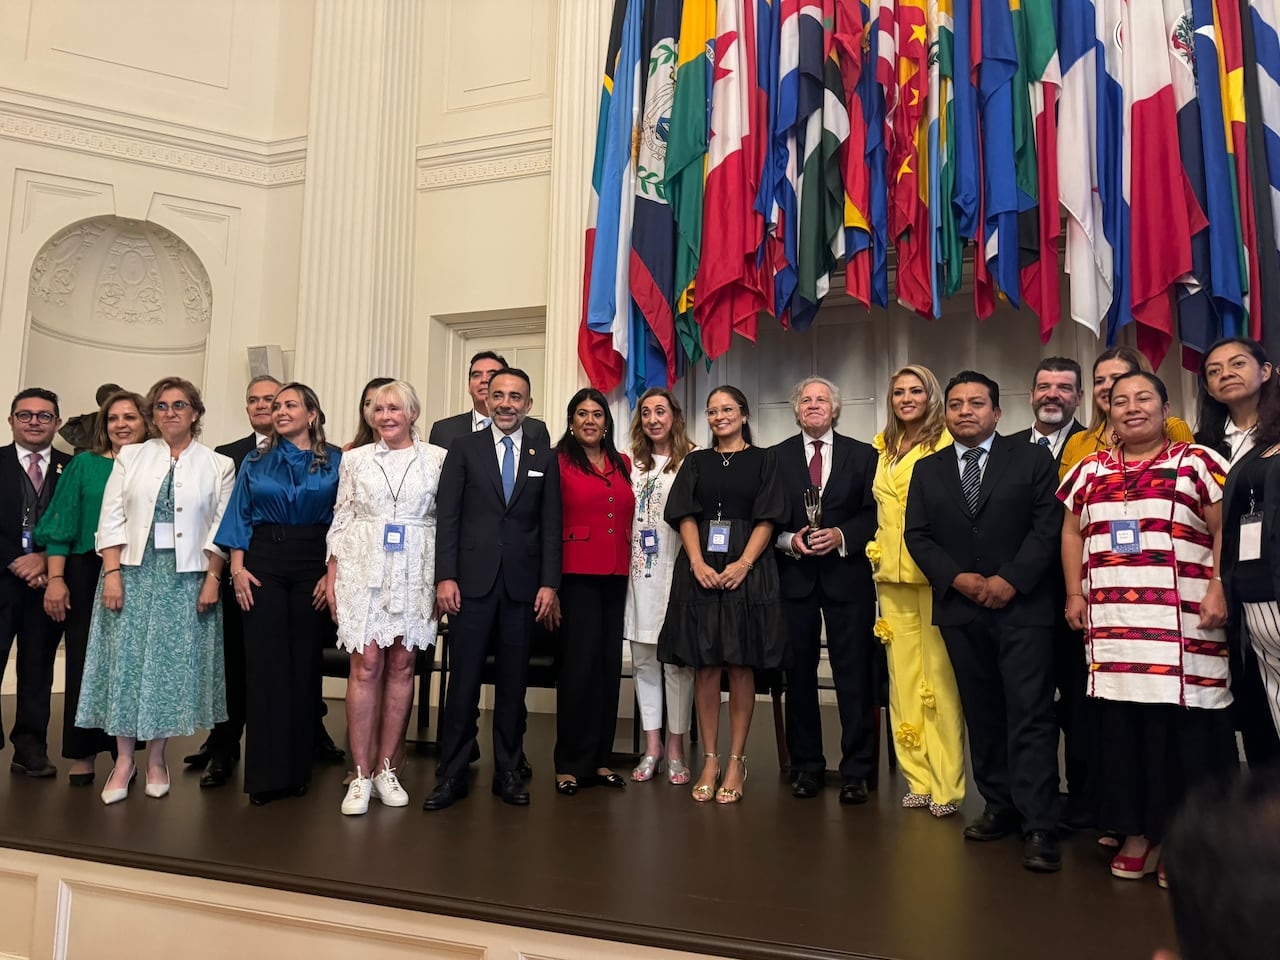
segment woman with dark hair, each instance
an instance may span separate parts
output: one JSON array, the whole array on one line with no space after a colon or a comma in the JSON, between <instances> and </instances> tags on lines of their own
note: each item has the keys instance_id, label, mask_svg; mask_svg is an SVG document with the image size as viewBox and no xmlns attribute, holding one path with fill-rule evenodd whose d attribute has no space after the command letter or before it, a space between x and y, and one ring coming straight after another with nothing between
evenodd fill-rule
<instances>
[{"instance_id":1,"label":"woman with dark hair","mask_svg":"<svg viewBox=\"0 0 1280 960\"><path fill-rule=\"evenodd\" d=\"M567 429L557 445L562 505L563 574L559 594L561 616L559 676L557 682L557 739L554 752L557 793L572 797L580 787L597 784L625 788L625 780L608 767L616 725L622 655L624 609L628 582L632 520L635 506L628 458L615 448L613 420L605 396L591 387L576 392L566 408Z\"/></svg>"},{"instance_id":2,"label":"woman with dark hair","mask_svg":"<svg viewBox=\"0 0 1280 960\"><path fill-rule=\"evenodd\" d=\"M1089 429L1077 432L1065 443L1060 461L1059 476L1065 478L1070 469L1091 454L1114 447L1115 427L1108 422L1110 388L1121 375L1137 372L1154 373L1150 361L1138 351L1129 346L1117 346L1100 353L1093 365L1093 410ZM1192 443L1194 438L1188 424L1176 417L1166 417L1165 422L1168 439L1174 442Z\"/></svg>"},{"instance_id":3,"label":"woman with dark hair","mask_svg":"<svg viewBox=\"0 0 1280 960\"><path fill-rule=\"evenodd\" d=\"M623 634L630 642L636 694L646 738L645 754L630 776L639 783L650 780L665 757L669 783L679 785L688 783L691 775L685 759L684 736L689 731L693 684L693 669L657 661L657 642L670 594L672 575L679 546L678 538L662 528L666 501L684 458L693 447L688 438L685 418L679 402L668 389L653 387L640 396L631 427L632 472L631 481L636 499L636 510L631 535L631 560ZM665 699L668 729L665 747L661 733Z\"/></svg>"},{"instance_id":4,"label":"woman with dark hair","mask_svg":"<svg viewBox=\"0 0 1280 960\"><path fill-rule=\"evenodd\" d=\"M117 760L100 796L106 805L124 800L136 772L134 756L137 739L149 741L145 794L163 798L171 787L164 755L169 737L191 735L197 727L207 729L226 717L221 608L218 604L224 556L213 541L230 497L235 477L233 461L196 441L205 409L198 389L186 379L168 376L149 390L142 413L153 422L159 438L119 447L104 493L95 542L103 561L88 642L75 726L86 729L100 728L116 738Z\"/></svg>"},{"instance_id":5,"label":"woman with dark hair","mask_svg":"<svg viewBox=\"0 0 1280 960\"><path fill-rule=\"evenodd\" d=\"M91 417L93 427L87 451L74 457L63 472L50 503L33 532L34 539L48 554L48 583L44 597L44 609L51 619L65 624L65 683L62 757L73 761L68 775L72 786L86 786L94 783L96 754L114 749L115 741L100 729L84 729L74 725L94 605L92 601L103 563L95 550L95 539L105 488L120 449L148 438L148 425L142 414L145 402L140 395L118 389L105 397L98 412Z\"/></svg>"},{"instance_id":6,"label":"woman with dark hair","mask_svg":"<svg viewBox=\"0 0 1280 960\"><path fill-rule=\"evenodd\" d=\"M324 441L324 415L314 391L301 383L287 383L278 390L272 404L273 435L266 449L252 453L243 462L227 512L216 536L217 542L229 550L233 591L244 616L246 683L246 734L244 788L255 805L306 792L310 779L321 677L319 637L326 628L327 533L333 518L341 452Z\"/></svg>"},{"instance_id":7,"label":"woman with dark hair","mask_svg":"<svg viewBox=\"0 0 1280 960\"><path fill-rule=\"evenodd\" d=\"M354 438L342 448L344 452L360 447L372 444L377 441L378 435L373 425L372 420L374 397L378 390L382 387L395 382L393 378L383 377L375 377L366 384L363 390L359 410L359 425Z\"/></svg>"},{"instance_id":8,"label":"woman with dark hair","mask_svg":"<svg viewBox=\"0 0 1280 960\"><path fill-rule=\"evenodd\" d=\"M1181 798L1200 781L1224 777L1237 765L1233 728L1226 708L1232 703L1224 629L1228 610L1222 584L1215 574L1222 547L1222 488L1227 470L1222 457L1205 447L1169 440L1166 425L1168 398L1164 384L1152 373L1137 371L1119 376L1110 388L1109 409L1117 446L1088 456L1071 471L1057 492L1066 507L1062 532L1062 563L1067 596L1065 614L1071 628L1085 631L1085 651L1089 664L1087 695L1094 699L1096 731L1095 823L1125 839L1110 865L1113 876L1136 880L1160 870L1160 841Z\"/></svg>"},{"instance_id":9,"label":"woman with dark hair","mask_svg":"<svg viewBox=\"0 0 1280 960\"><path fill-rule=\"evenodd\" d=\"M681 539L666 616L659 638L659 658L662 662L695 668L695 697L705 760L692 796L698 802L736 803L742 799L746 773L745 747L755 701L755 670L777 669L784 663L787 631L782 619L778 576L772 545L774 527L788 516L773 451L751 445L748 400L738 388L724 384L708 395L706 415L713 439L712 449L692 451L685 459L667 500L665 518ZM721 679L727 670L729 683L730 761L719 787L721 771L717 752Z\"/></svg>"},{"instance_id":10,"label":"woman with dark hair","mask_svg":"<svg viewBox=\"0 0 1280 960\"><path fill-rule=\"evenodd\" d=\"M1203 355L1199 379L1199 405L1196 442L1222 454L1233 467L1254 445L1260 395L1263 387L1272 377L1273 369L1265 350L1260 344L1246 337L1231 337L1218 340Z\"/></svg>"}]
</instances>

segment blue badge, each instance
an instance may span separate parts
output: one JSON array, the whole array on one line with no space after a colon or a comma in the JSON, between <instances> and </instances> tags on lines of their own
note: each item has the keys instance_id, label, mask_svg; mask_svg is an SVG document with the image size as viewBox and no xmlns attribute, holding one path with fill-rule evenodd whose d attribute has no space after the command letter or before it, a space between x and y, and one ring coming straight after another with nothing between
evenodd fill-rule
<instances>
[{"instance_id":1,"label":"blue badge","mask_svg":"<svg viewBox=\"0 0 1280 960\"><path fill-rule=\"evenodd\" d=\"M642 529L640 532L640 541L642 553L646 555L653 555L657 554L659 548L657 531L653 529Z\"/></svg>"},{"instance_id":2,"label":"blue badge","mask_svg":"<svg viewBox=\"0 0 1280 960\"><path fill-rule=\"evenodd\" d=\"M727 553L729 549L730 526L726 524L718 524L714 523L710 525L707 543L707 553Z\"/></svg>"},{"instance_id":3,"label":"blue badge","mask_svg":"<svg viewBox=\"0 0 1280 960\"><path fill-rule=\"evenodd\" d=\"M388 552L400 552L404 550L405 534L405 524L387 523L384 526L384 550Z\"/></svg>"},{"instance_id":4,"label":"blue badge","mask_svg":"<svg viewBox=\"0 0 1280 960\"><path fill-rule=\"evenodd\" d=\"M21 532L21 549L23 554L29 554L33 552L34 546L33 547L32 531L24 528Z\"/></svg>"},{"instance_id":5,"label":"blue badge","mask_svg":"<svg viewBox=\"0 0 1280 960\"><path fill-rule=\"evenodd\" d=\"M1112 551L1121 554L1136 554L1141 551L1139 522L1134 519L1119 519L1111 521L1109 525Z\"/></svg>"}]
</instances>

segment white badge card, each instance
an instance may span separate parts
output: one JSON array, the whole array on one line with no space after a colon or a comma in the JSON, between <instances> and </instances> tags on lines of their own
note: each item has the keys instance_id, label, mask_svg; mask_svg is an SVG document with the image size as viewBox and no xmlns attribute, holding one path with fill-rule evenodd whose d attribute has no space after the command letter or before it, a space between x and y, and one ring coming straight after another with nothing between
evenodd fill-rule
<instances>
[{"instance_id":1,"label":"white badge card","mask_svg":"<svg viewBox=\"0 0 1280 960\"><path fill-rule=\"evenodd\" d=\"M727 553L729 549L730 526L726 524L720 524L712 523L709 528L707 547L707 553Z\"/></svg>"},{"instance_id":2,"label":"white badge card","mask_svg":"<svg viewBox=\"0 0 1280 960\"><path fill-rule=\"evenodd\" d=\"M1262 555L1262 515L1258 513L1252 513L1242 516L1240 524L1239 561L1253 561L1260 560Z\"/></svg>"},{"instance_id":3,"label":"white badge card","mask_svg":"<svg viewBox=\"0 0 1280 960\"><path fill-rule=\"evenodd\" d=\"M1111 548L1113 552L1123 554L1135 554L1140 552L1139 525L1137 519L1119 519L1110 522Z\"/></svg>"},{"instance_id":4,"label":"white badge card","mask_svg":"<svg viewBox=\"0 0 1280 960\"><path fill-rule=\"evenodd\" d=\"M175 541L174 524L170 522L156 522L154 525L154 545L156 549L175 549Z\"/></svg>"},{"instance_id":5,"label":"white badge card","mask_svg":"<svg viewBox=\"0 0 1280 960\"><path fill-rule=\"evenodd\" d=\"M24 528L21 532L21 549L23 554L31 554L34 550L34 546L33 542L32 531Z\"/></svg>"},{"instance_id":6,"label":"white badge card","mask_svg":"<svg viewBox=\"0 0 1280 960\"><path fill-rule=\"evenodd\" d=\"M640 532L640 541L642 553L646 555L655 555L658 551L658 534L656 530L652 529L642 529Z\"/></svg>"},{"instance_id":7,"label":"white badge card","mask_svg":"<svg viewBox=\"0 0 1280 960\"><path fill-rule=\"evenodd\" d=\"M404 550L405 532L405 524L387 523L384 526L384 550L388 552L399 552Z\"/></svg>"}]
</instances>

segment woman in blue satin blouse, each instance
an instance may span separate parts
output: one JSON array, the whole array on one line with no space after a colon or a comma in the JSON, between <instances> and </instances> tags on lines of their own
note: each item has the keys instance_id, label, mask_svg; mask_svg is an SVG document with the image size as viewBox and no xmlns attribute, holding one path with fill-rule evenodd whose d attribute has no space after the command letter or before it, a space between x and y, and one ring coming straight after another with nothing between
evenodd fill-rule
<instances>
[{"instance_id":1,"label":"woman in blue satin blouse","mask_svg":"<svg viewBox=\"0 0 1280 960\"><path fill-rule=\"evenodd\" d=\"M324 441L324 416L315 393L304 384L290 383L280 388L273 402L274 435L266 449L246 457L215 542L230 550L230 568L235 597L244 614L246 681L246 731L244 788L255 805L305 793L309 783L320 678L320 639L327 627L325 594L326 536L333 517L341 452Z\"/></svg>"}]
</instances>

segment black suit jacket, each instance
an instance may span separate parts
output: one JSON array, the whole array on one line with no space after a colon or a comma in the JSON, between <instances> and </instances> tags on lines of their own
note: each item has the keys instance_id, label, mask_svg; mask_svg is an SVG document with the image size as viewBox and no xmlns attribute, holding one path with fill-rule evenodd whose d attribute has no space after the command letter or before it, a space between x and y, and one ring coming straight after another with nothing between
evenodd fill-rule
<instances>
[{"instance_id":1,"label":"black suit jacket","mask_svg":"<svg viewBox=\"0 0 1280 960\"><path fill-rule=\"evenodd\" d=\"M9 571L8 566L22 554L23 489L29 482L13 442L0 447L0 599L8 600L28 589L25 582ZM53 448L42 492L42 499L46 505L51 500L62 470L72 457Z\"/></svg>"},{"instance_id":2,"label":"black suit jacket","mask_svg":"<svg viewBox=\"0 0 1280 960\"><path fill-rule=\"evenodd\" d=\"M257 443L257 433L251 433L247 437L216 447L215 452L229 457L234 463L237 473L246 457L256 449Z\"/></svg>"},{"instance_id":3,"label":"black suit jacket","mask_svg":"<svg viewBox=\"0 0 1280 960\"><path fill-rule=\"evenodd\" d=\"M499 465L492 430L481 430L455 439L442 468L437 499L436 581L457 580L463 598L488 595L501 575L509 595L517 601L532 602L541 586L559 587L562 557L561 503L558 464L555 453L545 441L537 443L527 433L523 438L511 503L504 502Z\"/></svg>"},{"instance_id":4,"label":"black suit jacket","mask_svg":"<svg viewBox=\"0 0 1280 960\"><path fill-rule=\"evenodd\" d=\"M448 450L454 441L473 432L472 411L437 421L432 425L429 436L429 443L436 445ZM536 448L550 447L548 430L542 421L532 418L527 418L523 425L526 440Z\"/></svg>"},{"instance_id":5,"label":"black suit jacket","mask_svg":"<svg viewBox=\"0 0 1280 960\"><path fill-rule=\"evenodd\" d=\"M835 433L833 437L831 471L821 497L821 526L839 528L844 538L847 556L841 557L837 551L822 557L794 557L780 550L777 559L781 595L788 599L800 599L810 595L820 582L826 596L851 602L869 602L875 597L870 565L865 556L865 545L874 535L878 523L872 487L878 459L875 450L866 443ZM782 525L783 530L796 532L808 524L803 502L804 491L811 485L803 434L797 434L774 446L779 480L787 497L788 518Z\"/></svg>"},{"instance_id":6,"label":"black suit jacket","mask_svg":"<svg viewBox=\"0 0 1280 960\"><path fill-rule=\"evenodd\" d=\"M1056 456L1055 461L1057 465L1061 465L1061 457L1067 442L1073 436L1077 433L1086 429L1083 425L1073 418L1071 425ZM1033 428L1030 427L1010 435L1012 439L1031 445L1031 439L1030 435Z\"/></svg>"},{"instance_id":7,"label":"black suit jacket","mask_svg":"<svg viewBox=\"0 0 1280 960\"><path fill-rule=\"evenodd\" d=\"M1016 595L1002 610L990 611L1009 626L1052 626L1060 614L1055 608L1051 577L1061 579L1059 540L1064 510L1056 497L1057 469L1048 450L1010 436L995 436L989 453L975 513L971 515L962 492L956 451L950 446L922 459L915 467L909 489L904 536L907 547L933 588L935 625L960 627L986 611L951 586L959 573L974 572L987 577L999 575L1015 588Z\"/></svg>"}]
</instances>

